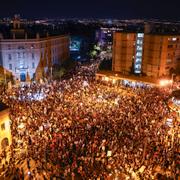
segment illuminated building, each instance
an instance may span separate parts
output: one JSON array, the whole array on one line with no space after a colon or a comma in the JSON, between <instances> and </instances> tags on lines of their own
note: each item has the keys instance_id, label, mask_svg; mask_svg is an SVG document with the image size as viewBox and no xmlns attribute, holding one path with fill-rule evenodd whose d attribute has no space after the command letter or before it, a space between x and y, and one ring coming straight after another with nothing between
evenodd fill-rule
<instances>
[{"instance_id":1,"label":"illuminated building","mask_svg":"<svg viewBox=\"0 0 180 180\"><path fill-rule=\"evenodd\" d=\"M123 32L119 33L114 33L113 40L113 53L112 70L115 71L120 72L124 74L127 74L131 72L135 56L136 46L135 48L136 40L136 33L126 33Z\"/></svg>"},{"instance_id":2,"label":"illuminated building","mask_svg":"<svg viewBox=\"0 0 180 180\"><path fill-rule=\"evenodd\" d=\"M0 62L6 71L4 72L10 72L13 76L22 81L26 81L28 78L33 79L36 75L36 78L40 77L51 69L53 64L60 64L69 57L69 36L62 35L60 36L51 36L47 33L42 35L37 32L33 32L33 34L28 33L23 29L21 29L21 23L19 17L15 17L13 24L13 28L10 33L8 37L9 38L3 37L3 34L0 35Z\"/></svg>"},{"instance_id":3,"label":"illuminated building","mask_svg":"<svg viewBox=\"0 0 180 180\"><path fill-rule=\"evenodd\" d=\"M109 28L103 28L101 27L100 29L96 31L96 40L99 40L97 41L104 45L105 44L112 45L113 33L117 31L122 30L121 28L117 28L113 27Z\"/></svg>"},{"instance_id":4,"label":"illuminated building","mask_svg":"<svg viewBox=\"0 0 180 180\"><path fill-rule=\"evenodd\" d=\"M169 103L169 107L170 107L172 111L176 112L177 114L178 119L180 120L180 89L178 89L172 92L172 97L173 98L169 99L168 105Z\"/></svg>"},{"instance_id":5,"label":"illuminated building","mask_svg":"<svg viewBox=\"0 0 180 180\"><path fill-rule=\"evenodd\" d=\"M1 151L5 148L11 144L12 140L10 126L9 112L7 108L4 108L4 104L0 103L0 146L1 144L0 148L0 152Z\"/></svg>"},{"instance_id":6,"label":"illuminated building","mask_svg":"<svg viewBox=\"0 0 180 180\"><path fill-rule=\"evenodd\" d=\"M180 36L164 35L163 35L146 34L144 38L144 47L143 62L142 67L143 65L143 71L146 75L151 76L161 77L166 75L170 75L172 71L178 68L180 61Z\"/></svg>"},{"instance_id":7,"label":"illuminated building","mask_svg":"<svg viewBox=\"0 0 180 180\"><path fill-rule=\"evenodd\" d=\"M143 74L149 76L160 77L169 75L179 67L180 63L180 36L166 35L162 34L162 35L153 34L139 33L116 32L113 38L113 57L112 70L115 71L120 72L123 74L131 74L129 73L138 74Z\"/></svg>"}]
</instances>

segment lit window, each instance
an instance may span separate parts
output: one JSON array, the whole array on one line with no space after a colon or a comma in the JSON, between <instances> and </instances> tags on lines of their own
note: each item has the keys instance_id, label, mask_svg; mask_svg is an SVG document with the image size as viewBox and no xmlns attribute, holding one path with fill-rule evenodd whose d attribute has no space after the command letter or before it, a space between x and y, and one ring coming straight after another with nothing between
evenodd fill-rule
<instances>
[{"instance_id":1,"label":"lit window","mask_svg":"<svg viewBox=\"0 0 180 180\"><path fill-rule=\"evenodd\" d=\"M135 70L135 73L140 73L142 72L138 69L139 70Z\"/></svg>"},{"instance_id":2,"label":"lit window","mask_svg":"<svg viewBox=\"0 0 180 180\"><path fill-rule=\"evenodd\" d=\"M34 59L34 53L32 53L32 59Z\"/></svg>"},{"instance_id":3,"label":"lit window","mask_svg":"<svg viewBox=\"0 0 180 180\"><path fill-rule=\"evenodd\" d=\"M144 37L144 33L139 33L138 32L137 37Z\"/></svg>"},{"instance_id":4,"label":"lit window","mask_svg":"<svg viewBox=\"0 0 180 180\"><path fill-rule=\"evenodd\" d=\"M171 38L168 38L168 41L176 41L178 39L175 37Z\"/></svg>"},{"instance_id":5,"label":"lit window","mask_svg":"<svg viewBox=\"0 0 180 180\"><path fill-rule=\"evenodd\" d=\"M136 63L141 63L141 59L140 58L136 58Z\"/></svg>"},{"instance_id":6,"label":"lit window","mask_svg":"<svg viewBox=\"0 0 180 180\"><path fill-rule=\"evenodd\" d=\"M12 64L9 64L9 70L12 70Z\"/></svg>"},{"instance_id":7,"label":"lit window","mask_svg":"<svg viewBox=\"0 0 180 180\"><path fill-rule=\"evenodd\" d=\"M33 61L32 63L32 67L34 70L35 66L35 63Z\"/></svg>"},{"instance_id":8,"label":"lit window","mask_svg":"<svg viewBox=\"0 0 180 180\"><path fill-rule=\"evenodd\" d=\"M137 42L137 44L142 44L143 42L143 41L138 39Z\"/></svg>"},{"instance_id":9,"label":"lit window","mask_svg":"<svg viewBox=\"0 0 180 180\"><path fill-rule=\"evenodd\" d=\"M140 69L141 67L141 65L137 64L135 66L136 69Z\"/></svg>"},{"instance_id":10,"label":"lit window","mask_svg":"<svg viewBox=\"0 0 180 180\"><path fill-rule=\"evenodd\" d=\"M12 59L11 54L8 54L8 59L11 60Z\"/></svg>"},{"instance_id":11,"label":"lit window","mask_svg":"<svg viewBox=\"0 0 180 180\"><path fill-rule=\"evenodd\" d=\"M142 50L142 47L141 46L137 46L137 50Z\"/></svg>"},{"instance_id":12,"label":"lit window","mask_svg":"<svg viewBox=\"0 0 180 180\"><path fill-rule=\"evenodd\" d=\"M142 52L138 52L137 51L136 56L142 56Z\"/></svg>"},{"instance_id":13,"label":"lit window","mask_svg":"<svg viewBox=\"0 0 180 180\"><path fill-rule=\"evenodd\" d=\"M171 41L176 41L178 39L175 37L171 39L173 40Z\"/></svg>"}]
</instances>

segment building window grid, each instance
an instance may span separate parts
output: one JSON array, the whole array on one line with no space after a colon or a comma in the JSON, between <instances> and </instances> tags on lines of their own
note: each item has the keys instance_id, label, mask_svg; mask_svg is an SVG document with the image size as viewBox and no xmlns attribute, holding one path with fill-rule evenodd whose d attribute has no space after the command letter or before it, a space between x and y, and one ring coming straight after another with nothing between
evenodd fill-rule
<instances>
[{"instance_id":1,"label":"building window grid","mask_svg":"<svg viewBox=\"0 0 180 180\"><path fill-rule=\"evenodd\" d=\"M137 73L141 73L141 67L142 59L143 45L143 39L144 35L143 33L139 33L137 34L136 45L136 54L134 66L135 71L133 72Z\"/></svg>"}]
</instances>

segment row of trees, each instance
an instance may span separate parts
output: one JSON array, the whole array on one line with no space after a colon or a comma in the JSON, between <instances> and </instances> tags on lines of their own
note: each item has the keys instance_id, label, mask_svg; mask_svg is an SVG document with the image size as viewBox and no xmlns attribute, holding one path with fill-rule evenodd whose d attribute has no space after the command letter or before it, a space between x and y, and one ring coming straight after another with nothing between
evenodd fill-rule
<instances>
[{"instance_id":1,"label":"row of trees","mask_svg":"<svg viewBox=\"0 0 180 180\"><path fill-rule=\"evenodd\" d=\"M58 80L59 80L66 74L73 69L74 69L77 63L77 62L70 58L66 60L60 65L58 64L54 64L53 67L52 76L53 74L53 79Z\"/></svg>"}]
</instances>

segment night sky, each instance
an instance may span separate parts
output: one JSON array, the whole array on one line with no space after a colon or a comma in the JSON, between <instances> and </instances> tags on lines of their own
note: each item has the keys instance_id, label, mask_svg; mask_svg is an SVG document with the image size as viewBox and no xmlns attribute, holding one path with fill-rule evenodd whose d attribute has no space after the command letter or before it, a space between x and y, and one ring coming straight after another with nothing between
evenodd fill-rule
<instances>
[{"instance_id":1,"label":"night sky","mask_svg":"<svg viewBox=\"0 0 180 180\"><path fill-rule=\"evenodd\" d=\"M74 17L81 18L113 18L126 19L130 19L141 18L139 19L147 18L147 19L151 18L169 20L180 20L180 0L123 0L125 1L119 0L48 0L2 0L0 3L0 17L6 17L10 16L11 17L15 14L19 14L25 18L42 18L46 17L51 18L70 18Z\"/></svg>"}]
</instances>

